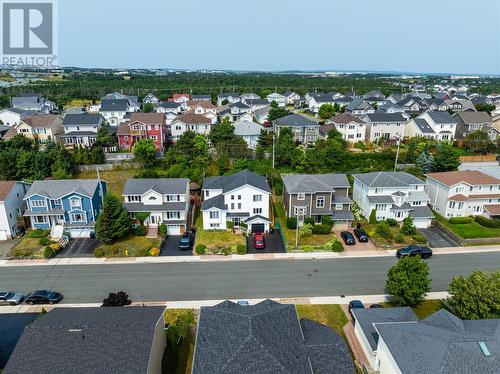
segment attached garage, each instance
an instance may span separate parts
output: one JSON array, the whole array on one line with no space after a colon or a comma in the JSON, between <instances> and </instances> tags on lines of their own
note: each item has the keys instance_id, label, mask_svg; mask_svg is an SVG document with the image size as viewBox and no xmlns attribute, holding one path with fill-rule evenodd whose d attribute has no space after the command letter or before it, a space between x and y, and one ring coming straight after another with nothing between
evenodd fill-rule
<instances>
[{"instance_id":1,"label":"attached garage","mask_svg":"<svg viewBox=\"0 0 500 374\"><path fill-rule=\"evenodd\" d=\"M91 235L92 230L89 228L71 228L73 229L69 229L68 232L70 238L89 238Z\"/></svg>"},{"instance_id":2,"label":"attached garage","mask_svg":"<svg viewBox=\"0 0 500 374\"><path fill-rule=\"evenodd\" d=\"M167 235L175 236L180 235L181 235L181 225L169 225L171 224L165 226L167 226Z\"/></svg>"},{"instance_id":3,"label":"attached garage","mask_svg":"<svg viewBox=\"0 0 500 374\"><path fill-rule=\"evenodd\" d=\"M265 231L265 224L263 223L253 223L251 226L251 232L254 233L264 233Z\"/></svg>"},{"instance_id":4,"label":"attached garage","mask_svg":"<svg viewBox=\"0 0 500 374\"><path fill-rule=\"evenodd\" d=\"M268 233L269 231L270 221L265 217L258 215L256 215L249 218L244 221L247 224L248 228L248 232L255 233Z\"/></svg>"}]
</instances>

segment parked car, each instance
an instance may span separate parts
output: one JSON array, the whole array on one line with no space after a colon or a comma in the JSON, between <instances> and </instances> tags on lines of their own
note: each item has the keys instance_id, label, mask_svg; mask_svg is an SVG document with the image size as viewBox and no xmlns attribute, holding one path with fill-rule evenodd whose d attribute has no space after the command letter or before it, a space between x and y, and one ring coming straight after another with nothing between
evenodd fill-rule
<instances>
[{"instance_id":1,"label":"parked car","mask_svg":"<svg viewBox=\"0 0 500 374\"><path fill-rule=\"evenodd\" d=\"M397 250L396 255L399 259L400 258L407 256L415 256L419 255L423 259L431 257L433 253L431 249L429 247L425 246L412 245L408 245L408 246L401 248Z\"/></svg>"},{"instance_id":2,"label":"parked car","mask_svg":"<svg viewBox=\"0 0 500 374\"><path fill-rule=\"evenodd\" d=\"M351 232L347 231L342 231L341 233L341 237L346 245L355 245L356 243L354 236Z\"/></svg>"},{"instance_id":3,"label":"parked car","mask_svg":"<svg viewBox=\"0 0 500 374\"><path fill-rule=\"evenodd\" d=\"M254 241L254 245L255 249L265 249L265 242L264 235L262 234L255 234Z\"/></svg>"},{"instance_id":4,"label":"parked car","mask_svg":"<svg viewBox=\"0 0 500 374\"><path fill-rule=\"evenodd\" d=\"M360 243L361 242L368 242L369 238L368 234L364 230L360 228L357 228L353 230L354 234Z\"/></svg>"},{"instance_id":5,"label":"parked car","mask_svg":"<svg viewBox=\"0 0 500 374\"><path fill-rule=\"evenodd\" d=\"M365 307L363 303L359 300L353 300L349 302L348 307L349 312L354 319L354 316L352 312L352 309L364 309Z\"/></svg>"},{"instance_id":6,"label":"parked car","mask_svg":"<svg viewBox=\"0 0 500 374\"><path fill-rule=\"evenodd\" d=\"M179 249L184 250L190 250L192 247L194 240L194 235L190 232L184 232L181 237L180 240L179 245Z\"/></svg>"},{"instance_id":7,"label":"parked car","mask_svg":"<svg viewBox=\"0 0 500 374\"><path fill-rule=\"evenodd\" d=\"M0 305L17 305L21 303L24 299L24 295L21 293L16 292L12 291L0 291Z\"/></svg>"},{"instance_id":8,"label":"parked car","mask_svg":"<svg viewBox=\"0 0 500 374\"><path fill-rule=\"evenodd\" d=\"M54 304L59 302L63 299L63 295L58 292L46 290L37 290L27 295L24 302L30 305L39 304Z\"/></svg>"}]
</instances>

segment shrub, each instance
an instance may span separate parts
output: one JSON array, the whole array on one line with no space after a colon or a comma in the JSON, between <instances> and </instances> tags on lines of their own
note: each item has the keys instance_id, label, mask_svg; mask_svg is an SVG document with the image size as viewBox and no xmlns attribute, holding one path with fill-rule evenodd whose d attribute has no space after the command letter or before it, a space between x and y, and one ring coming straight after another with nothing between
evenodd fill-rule
<instances>
[{"instance_id":1,"label":"shrub","mask_svg":"<svg viewBox=\"0 0 500 374\"><path fill-rule=\"evenodd\" d=\"M46 246L50 244L51 242L51 240L47 237L43 237L39 239L39 244L43 246Z\"/></svg>"},{"instance_id":2,"label":"shrub","mask_svg":"<svg viewBox=\"0 0 500 374\"><path fill-rule=\"evenodd\" d=\"M330 227L332 227L334 223L334 221L330 216L324 215L326 216L322 216L322 223L325 224L330 225Z\"/></svg>"},{"instance_id":3,"label":"shrub","mask_svg":"<svg viewBox=\"0 0 500 374\"><path fill-rule=\"evenodd\" d=\"M50 230L46 229L33 229L35 230L31 230L27 235L27 237L32 238L39 238L46 237L50 234Z\"/></svg>"},{"instance_id":4,"label":"shrub","mask_svg":"<svg viewBox=\"0 0 500 374\"><path fill-rule=\"evenodd\" d=\"M242 255L247 253L247 249L246 245L242 244L238 244L236 247L236 250L238 254Z\"/></svg>"},{"instance_id":5,"label":"shrub","mask_svg":"<svg viewBox=\"0 0 500 374\"><path fill-rule=\"evenodd\" d=\"M234 226L234 222L230 220L228 220L227 222L226 220L226 225L227 229L232 229Z\"/></svg>"},{"instance_id":6,"label":"shrub","mask_svg":"<svg viewBox=\"0 0 500 374\"><path fill-rule=\"evenodd\" d=\"M297 228L297 218L295 217L289 217L288 219L287 217L286 224L287 228L292 230Z\"/></svg>"},{"instance_id":7,"label":"shrub","mask_svg":"<svg viewBox=\"0 0 500 374\"><path fill-rule=\"evenodd\" d=\"M451 217L453 218L449 218L448 222L451 224L467 224L472 222L474 218L470 217Z\"/></svg>"},{"instance_id":8,"label":"shrub","mask_svg":"<svg viewBox=\"0 0 500 374\"><path fill-rule=\"evenodd\" d=\"M53 243L48 246L53 249L56 252L60 250L61 248L60 244L56 243Z\"/></svg>"},{"instance_id":9,"label":"shrub","mask_svg":"<svg viewBox=\"0 0 500 374\"><path fill-rule=\"evenodd\" d=\"M44 251L43 255L45 259L49 259L54 257L55 256L55 252L50 246L46 246L44 249Z\"/></svg>"},{"instance_id":10,"label":"shrub","mask_svg":"<svg viewBox=\"0 0 500 374\"><path fill-rule=\"evenodd\" d=\"M300 227L300 237L303 238L310 237L313 232L314 225L309 224L305 224Z\"/></svg>"},{"instance_id":11,"label":"shrub","mask_svg":"<svg viewBox=\"0 0 500 374\"><path fill-rule=\"evenodd\" d=\"M369 223L372 224L376 224L377 222L376 215L376 211L377 210L373 209L370 214L369 219Z\"/></svg>"},{"instance_id":12,"label":"shrub","mask_svg":"<svg viewBox=\"0 0 500 374\"><path fill-rule=\"evenodd\" d=\"M403 221L403 223L401 227L400 232L405 235L413 235L417 233L416 227L414 226L412 217L406 217Z\"/></svg>"},{"instance_id":13,"label":"shrub","mask_svg":"<svg viewBox=\"0 0 500 374\"><path fill-rule=\"evenodd\" d=\"M331 249L334 252L340 252L344 251L344 247L341 241L336 238L335 239L332 244Z\"/></svg>"},{"instance_id":14,"label":"shrub","mask_svg":"<svg viewBox=\"0 0 500 374\"><path fill-rule=\"evenodd\" d=\"M392 227L394 227L398 225L398 223L395 219L391 218L387 218L389 219L386 219L387 224Z\"/></svg>"},{"instance_id":15,"label":"shrub","mask_svg":"<svg viewBox=\"0 0 500 374\"><path fill-rule=\"evenodd\" d=\"M404 234L400 233L399 233L395 235L395 238L394 238L397 243L403 243L405 239L405 238Z\"/></svg>"},{"instance_id":16,"label":"shrub","mask_svg":"<svg viewBox=\"0 0 500 374\"><path fill-rule=\"evenodd\" d=\"M231 254L232 252L232 251L231 247L223 247L225 248L221 248L218 252L223 255L226 256Z\"/></svg>"},{"instance_id":17,"label":"shrub","mask_svg":"<svg viewBox=\"0 0 500 374\"><path fill-rule=\"evenodd\" d=\"M104 257L105 255L105 250L101 247L99 247L94 250L94 257L101 258L99 257Z\"/></svg>"},{"instance_id":18,"label":"shrub","mask_svg":"<svg viewBox=\"0 0 500 374\"><path fill-rule=\"evenodd\" d=\"M388 224L384 221L377 223L377 225L375 231L380 237L390 240L393 238L393 235L391 230Z\"/></svg>"},{"instance_id":19,"label":"shrub","mask_svg":"<svg viewBox=\"0 0 500 374\"><path fill-rule=\"evenodd\" d=\"M305 217L304 224L309 224L313 226L315 225L314 219L310 217L306 218Z\"/></svg>"},{"instance_id":20,"label":"shrub","mask_svg":"<svg viewBox=\"0 0 500 374\"><path fill-rule=\"evenodd\" d=\"M198 255L202 255L205 254L206 250L206 246L201 244L200 244L196 246L195 250Z\"/></svg>"},{"instance_id":21,"label":"shrub","mask_svg":"<svg viewBox=\"0 0 500 374\"><path fill-rule=\"evenodd\" d=\"M145 236L146 234L146 227L142 225L138 226L133 229L133 234L136 236Z\"/></svg>"},{"instance_id":22,"label":"shrub","mask_svg":"<svg viewBox=\"0 0 500 374\"><path fill-rule=\"evenodd\" d=\"M422 244L427 243L427 240L425 236L420 233L415 233L417 234L412 235L412 239L417 243Z\"/></svg>"},{"instance_id":23,"label":"shrub","mask_svg":"<svg viewBox=\"0 0 500 374\"><path fill-rule=\"evenodd\" d=\"M167 227L166 225L162 223L159 227L159 230L162 235L166 235L167 233Z\"/></svg>"},{"instance_id":24,"label":"shrub","mask_svg":"<svg viewBox=\"0 0 500 374\"><path fill-rule=\"evenodd\" d=\"M156 247L154 247L149 250L149 255L152 256L156 257L157 256L160 254L160 249Z\"/></svg>"},{"instance_id":25,"label":"shrub","mask_svg":"<svg viewBox=\"0 0 500 374\"><path fill-rule=\"evenodd\" d=\"M495 228L500 228L500 220L489 219L485 217L481 216L475 216L474 220L482 226L484 227Z\"/></svg>"},{"instance_id":26,"label":"shrub","mask_svg":"<svg viewBox=\"0 0 500 374\"><path fill-rule=\"evenodd\" d=\"M122 291L120 291L116 293L109 293L108 298L104 299L103 302L102 306L105 307L117 307L122 306L129 305L133 302L129 299L129 295Z\"/></svg>"},{"instance_id":27,"label":"shrub","mask_svg":"<svg viewBox=\"0 0 500 374\"><path fill-rule=\"evenodd\" d=\"M326 235L330 234L331 230L331 225L323 223L324 224L318 225L314 225L312 229L312 233L322 235Z\"/></svg>"}]
</instances>

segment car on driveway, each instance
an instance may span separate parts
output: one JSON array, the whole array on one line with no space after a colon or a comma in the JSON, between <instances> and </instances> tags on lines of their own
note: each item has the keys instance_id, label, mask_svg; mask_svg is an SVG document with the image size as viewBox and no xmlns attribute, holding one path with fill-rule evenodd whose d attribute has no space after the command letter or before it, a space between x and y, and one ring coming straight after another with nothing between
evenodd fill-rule
<instances>
[{"instance_id":1,"label":"car on driveway","mask_svg":"<svg viewBox=\"0 0 500 374\"><path fill-rule=\"evenodd\" d=\"M365 309L365 307L363 303L359 300L353 300L349 302L348 307L349 312L353 318L355 318L352 312L352 309Z\"/></svg>"},{"instance_id":2,"label":"car on driveway","mask_svg":"<svg viewBox=\"0 0 500 374\"><path fill-rule=\"evenodd\" d=\"M16 292L12 291L0 291L0 305L17 305L21 303L24 299L24 295L21 293Z\"/></svg>"},{"instance_id":3,"label":"car on driveway","mask_svg":"<svg viewBox=\"0 0 500 374\"><path fill-rule=\"evenodd\" d=\"M39 304L54 304L59 302L63 299L63 295L58 292L46 290L37 290L27 295L24 302L30 305Z\"/></svg>"},{"instance_id":4,"label":"car on driveway","mask_svg":"<svg viewBox=\"0 0 500 374\"><path fill-rule=\"evenodd\" d=\"M361 242L368 242L369 238L368 234L364 230L360 228L357 228L353 230L354 234L360 243Z\"/></svg>"},{"instance_id":5,"label":"car on driveway","mask_svg":"<svg viewBox=\"0 0 500 374\"><path fill-rule=\"evenodd\" d=\"M255 249L265 249L265 242L264 235L262 234L255 234L254 241L254 245Z\"/></svg>"},{"instance_id":6,"label":"car on driveway","mask_svg":"<svg viewBox=\"0 0 500 374\"><path fill-rule=\"evenodd\" d=\"M433 253L431 249L429 247L425 246L412 245L408 245L408 246L401 248L397 250L396 255L399 259L400 258L408 256L419 256L423 259L431 257Z\"/></svg>"},{"instance_id":7,"label":"car on driveway","mask_svg":"<svg viewBox=\"0 0 500 374\"><path fill-rule=\"evenodd\" d=\"M190 232L184 232L181 237L180 240L179 245L179 249L184 250L190 250L192 247L194 240L194 235Z\"/></svg>"},{"instance_id":8,"label":"car on driveway","mask_svg":"<svg viewBox=\"0 0 500 374\"><path fill-rule=\"evenodd\" d=\"M356 243L354 236L351 232L347 231L342 231L341 233L341 237L346 245L355 245Z\"/></svg>"}]
</instances>

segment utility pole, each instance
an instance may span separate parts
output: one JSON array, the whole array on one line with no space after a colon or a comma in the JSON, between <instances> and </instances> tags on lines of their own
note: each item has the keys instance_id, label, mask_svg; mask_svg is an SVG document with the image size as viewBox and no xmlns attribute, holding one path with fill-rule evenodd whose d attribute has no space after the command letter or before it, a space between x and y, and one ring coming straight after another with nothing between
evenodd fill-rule
<instances>
[{"instance_id":1,"label":"utility pole","mask_svg":"<svg viewBox=\"0 0 500 374\"><path fill-rule=\"evenodd\" d=\"M400 137L398 137L397 140L397 150L395 162L394 167L394 172L396 172L398 160L400 148Z\"/></svg>"},{"instance_id":2,"label":"utility pole","mask_svg":"<svg viewBox=\"0 0 500 374\"><path fill-rule=\"evenodd\" d=\"M274 132L273 131L272 144L272 168L274 171L275 167L275 138L276 136Z\"/></svg>"}]
</instances>

